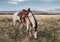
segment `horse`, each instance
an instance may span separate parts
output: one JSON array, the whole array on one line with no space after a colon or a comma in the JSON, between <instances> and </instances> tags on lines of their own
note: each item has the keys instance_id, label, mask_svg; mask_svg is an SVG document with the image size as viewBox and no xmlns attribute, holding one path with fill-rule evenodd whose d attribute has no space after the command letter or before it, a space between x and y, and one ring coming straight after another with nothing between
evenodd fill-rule
<instances>
[{"instance_id":1,"label":"horse","mask_svg":"<svg viewBox=\"0 0 60 42\"><path fill-rule=\"evenodd\" d=\"M33 13L31 12L33 11L27 11L28 13L28 15L25 20L26 20L26 24L25 24L27 28L26 32L27 31L28 31L32 29L31 27L33 27L34 31L34 37L36 40L37 36L37 23L36 18L35 18ZM15 29L16 25L16 21L19 21L20 25L21 24L21 28L20 29L23 27L24 23L21 23L21 21L20 17L18 16L19 14L19 12L17 12L13 14L13 24ZM31 37L31 32L30 35ZM32 24L32 25L31 26L31 24Z\"/></svg>"}]
</instances>

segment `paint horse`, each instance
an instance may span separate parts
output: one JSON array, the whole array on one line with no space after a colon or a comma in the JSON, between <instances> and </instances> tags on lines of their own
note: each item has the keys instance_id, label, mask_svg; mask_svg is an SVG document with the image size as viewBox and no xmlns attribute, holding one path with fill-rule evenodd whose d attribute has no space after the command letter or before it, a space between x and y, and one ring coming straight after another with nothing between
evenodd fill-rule
<instances>
[{"instance_id":1,"label":"paint horse","mask_svg":"<svg viewBox=\"0 0 60 42\"><path fill-rule=\"evenodd\" d=\"M19 16L19 13L20 15L22 14L19 12L14 13L14 15L13 15L13 25L14 25L14 29L16 27L16 22L19 21L20 24L21 24L21 28L20 29L23 27L24 24L24 22L23 22L25 20L26 22L25 24L27 26L27 31L31 30L32 28L31 27L33 27L34 30L34 37L36 39L37 38L37 22L34 16L34 14L31 12L31 10L29 9L27 10L25 15L26 15L26 17L24 16L21 17ZM23 17L25 17L24 19ZM31 32L30 35L31 35ZM27 15L26 14L27 14Z\"/></svg>"}]
</instances>

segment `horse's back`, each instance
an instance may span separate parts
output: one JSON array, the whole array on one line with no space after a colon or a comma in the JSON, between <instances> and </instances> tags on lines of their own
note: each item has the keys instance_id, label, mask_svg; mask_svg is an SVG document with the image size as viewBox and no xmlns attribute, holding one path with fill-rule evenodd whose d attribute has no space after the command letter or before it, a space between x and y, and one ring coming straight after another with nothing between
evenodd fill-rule
<instances>
[{"instance_id":1,"label":"horse's back","mask_svg":"<svg viewBox=\"0 0 60 42\"><path fill-rule=\"evenodd\" d=\"M18 13L20 12L15 12L13 15L13 20L17 20L19 18Z\"/></svg>"},{"instance_id":2,"label":"horse's back","mask_svg":"<svg viewBox=\"0 0 60 42\"><path fill-rule=\"evenodd\" d=\"M13 16L17 16L19 12L15 12L13 15Z\"/></svg>"}]
</instances>

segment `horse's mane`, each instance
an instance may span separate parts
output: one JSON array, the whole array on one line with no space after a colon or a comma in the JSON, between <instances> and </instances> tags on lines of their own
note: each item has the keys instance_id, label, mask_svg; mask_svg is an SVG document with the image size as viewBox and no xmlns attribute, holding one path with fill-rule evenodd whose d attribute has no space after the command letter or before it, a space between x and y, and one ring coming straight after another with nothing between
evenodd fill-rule
<instances>
[{"instance_id":1,"label":"horse's mane","mask_svg":"<svg viewBox=\"0 0 60 42\"><path fill-rule=\"evenodd\" d=\"M39 27L37 25L37 21L35 17L34 16L33 12L31 11L30 11L35 21L35 28Z\"/></svg>"}]
</instances>

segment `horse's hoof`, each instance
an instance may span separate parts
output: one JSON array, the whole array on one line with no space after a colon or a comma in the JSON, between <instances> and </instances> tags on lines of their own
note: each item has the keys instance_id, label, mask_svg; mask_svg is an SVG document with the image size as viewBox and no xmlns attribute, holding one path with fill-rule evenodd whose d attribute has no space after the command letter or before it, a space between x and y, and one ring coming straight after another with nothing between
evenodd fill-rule
<instances>
[{"instance_id":1,"label":"horse's hoof","mask_svg":"<svg viewBox=\"0 0 60 42\"><path fill-rule=\"evenodd\" d=\"M33 35L29 34L30 37L33 37L31 36Z\"/></svg>"},{"instance_id":2,"label":"horse's hoof","mask_svg":"<svg viewBox=\"0 0 60 42\"><path fill-rule=\"evenodd\" d=\"M29 33L29 30L26 30L26 33Z\"/></svg>"},{"instance_id":3,"label":"horse's hoof","mask_svg":"<svg viewBox=\"0 0 60 42\"><path fill-rule=\"evenodd\" d=\"M34 33L34 38L37 39L37 32Z\"/></svg>"},{"instance_id":4,"label":"horse's hoof","mask_svg":"<svg viewBox=\"0 0 60 42\"><path fill-rule=\"evenodd\" d=\"M23 32L19 33L22 34L22 33Z\"/></svg>"}]
</instances>

